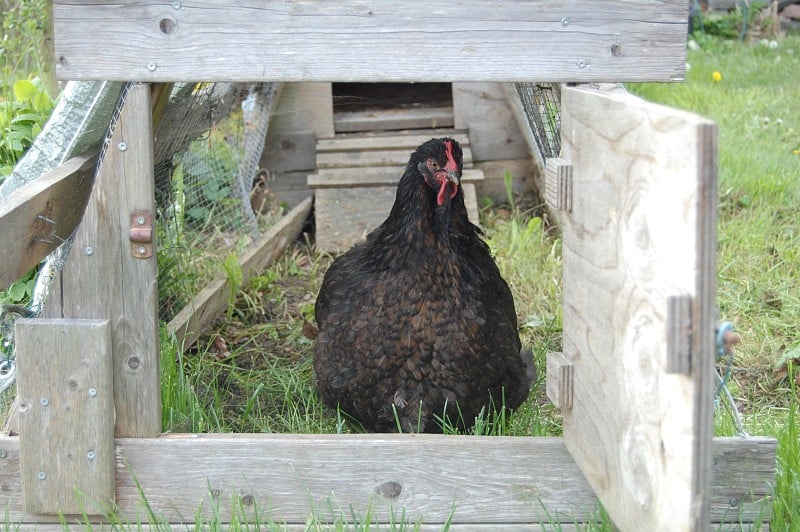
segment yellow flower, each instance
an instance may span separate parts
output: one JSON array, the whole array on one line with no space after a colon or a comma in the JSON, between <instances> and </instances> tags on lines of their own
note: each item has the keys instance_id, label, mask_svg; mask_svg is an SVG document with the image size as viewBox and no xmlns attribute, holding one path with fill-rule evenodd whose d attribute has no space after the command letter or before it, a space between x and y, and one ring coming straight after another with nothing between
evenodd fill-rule
<instances>
[{"instance_id":1,"label":"yellow flower","mask_svg":"<svg viewBox=\"0 0 800 532\"><path fill-rule=\"evenodd\" d=\"M718 71L714 71L712 75L712 77L713 81L718 82L719 82L722 80L722 76L720 72Z\"/></svg>"},{"instance_id":2,"label":"yellow flower","mask_svg":"<svg viewBox=\"0 0 800 532\"><path fill-rule=\"evenodd\" d=\"M800 149L795 149L791 152L795 155L800 155Z\"/></svg>"}]
</instances>

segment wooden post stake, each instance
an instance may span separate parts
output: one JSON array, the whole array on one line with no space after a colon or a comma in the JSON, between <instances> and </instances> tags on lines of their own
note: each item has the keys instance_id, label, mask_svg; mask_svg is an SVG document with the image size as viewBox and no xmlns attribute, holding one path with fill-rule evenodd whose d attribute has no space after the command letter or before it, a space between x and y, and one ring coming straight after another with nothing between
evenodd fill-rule
<instances>
[{"instance_id":1,"label":"wooden post stake","mask_svg":"<svg viewBox=\"0 0 800 532\"><path fill-rule=\"evenodd\" d=\"M157 306L156 254L144 259L131 254L131 213L138 211L154 212L153 165L150 86L146 84L133 84L124 95L123 106L95 179L95 185L82 223L76 236L72 251L61 274L60 283L55 283L45 312L46 316L86 319L109 319L111 323L117 436L154 437L161 432L161 408Z\"/></svg>"}]
</instances>

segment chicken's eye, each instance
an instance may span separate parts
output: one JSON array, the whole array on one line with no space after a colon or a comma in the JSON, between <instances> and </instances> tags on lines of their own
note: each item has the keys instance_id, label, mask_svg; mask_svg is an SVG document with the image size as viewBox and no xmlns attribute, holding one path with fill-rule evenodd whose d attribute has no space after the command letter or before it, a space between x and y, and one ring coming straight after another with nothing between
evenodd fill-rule
<instances>
[{"instance_id":1,"label":"chicken's eye","mask_svg":"<svg viewBox=\"0 0 800 532\"><path fill-rule=\"evenodd\" d=\"M438 162L437 161L433 159L429 159L428 162L428 166L433 170L439 170L440 166Z\"/></svg>"}]
</instances>

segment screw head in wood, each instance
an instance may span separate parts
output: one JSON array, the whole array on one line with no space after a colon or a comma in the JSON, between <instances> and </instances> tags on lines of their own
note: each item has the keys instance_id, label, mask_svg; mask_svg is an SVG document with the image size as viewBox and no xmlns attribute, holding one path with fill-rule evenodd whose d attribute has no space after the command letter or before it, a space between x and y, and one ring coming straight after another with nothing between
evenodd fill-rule
<instances>
[{"instance_id":1,"label":"screw head in wood","mask_svg":"<svg viewBox=\"0 0 800 532\"><path fill-rule=\"evenodd\" d=\"M561 20L561 22L562 26L566 26L569 25L570 21L567 17L563 17Z\"/></svg>"},{"instance_id":2,"label":"screw head in wood","mask_svg":"<svg viewBox=\"0 0 800 532\"><path fill-rule=\"evenodd\" d=\"M122 151L126 151L127 149L127 144L124 142L120 142L118 145L119 150Z\"/></svg>"},{"instance_id":3,"label":"screw head in wood","mask_svg":"<svg viewBox=\"0 0 800 532\"><path fill-rule=\"evenodd\" d=\"M86 457L89 461L93 461L95 458L96 457L95 452L90 450L90 451L87 452Z\"/></svg>"},{"instance_id":4,"label":"screw head in wood","mask_svg":"<svg viewBox=\"0 0 800 532\"><path fill-rule=\"evenodd\" d=\"M577 64L578 67L582 69L586 67L587 66L587 62L584 60L578 60L576 64Z\"/></svg>"},{"instance_id":5,"label":"screw head in wood","mask_svg":"<svg viewBox=\"0 0 800 532\"><path fill-rule=\"evenodd\" d=\"M89 246L88 245L85 249L85 254L89 256L93 255L94 251L93 247Z\"/></svg>"},{"instance_id":6,"label":"screw head in wood","mask_svg":"<svg viewBox=\"0 0 800 532\"><path fill-rule=\"evenodd\" d=\"M152 72L156 70L157 68L157 64L153 62L151 62L147 64L147 69Z\"/></svg>"},{"instance_id":7,"label":"screw head in wood","mask_svg":"<svg viewBox=\"0 0 800 532\"><path fill-rule=\"evenodd\" d=\"M97 390L94 388L90 388L88 391L89 396L92 397L96 397L97 395Z\"/></svg>"},{"instance_id":8,"label":"screw head in wood","mask_svg":"<svg viewBox=\"0 0 800 532\"><path fill-rule=\"evenodd\" d=\"M146 252L146 248L143 246L139 246L137 250L140 255L144 255Z\"/></svg>"},{"instance_id":9,"label":"screw head in wood","mask_svg":"<svg viewBox=\"0 0 800 532\"><path fill-rule=\"evenodd\" d=\"M178 10L180 10L182 6L181 2L177 1L173 1L172 4L173 9Z\"/></svg>"},{"instance_id":10,"label":"screw head in wood","mask_svg":"<svg viewBox=\"0 0 800 532\"><path fill-rule=\"evenodd\" d=\"M47 475L46 474L45 472L41 471L39 473L38 471L37 478L40 480L45 480Z\"/></svg>"},{"instance_id":11,"label":"screw head in wood","mask_svg":"<svg viewBox=\"0 0 800 532\"><path fill-rule=\"evenodd\" d=\"M137 224L140 225L144 225L146 221L144 217L142 216L138 216L136 219Z\"/></svg>"},{"instance_id":12,"label":"screw head in wood","mask_svg":"<svg viewBox=\"0 0 800 532\"><path fill-rule=\"evenodd\" d=\"M3 449L4 450L0 450L0 459L3 459L7 457L7 451Z\"/></svg>"},{"instance_id":13,"label":"screw head in wood","mask_svg":"<svg viewBox=\"0 0 800 532\"><path fill-rule=\"evenodd\" d=\"M49 399L45 398L41 398L40 402L43 407L47 407L49 404Z\"/></svg>"}]
</instances>

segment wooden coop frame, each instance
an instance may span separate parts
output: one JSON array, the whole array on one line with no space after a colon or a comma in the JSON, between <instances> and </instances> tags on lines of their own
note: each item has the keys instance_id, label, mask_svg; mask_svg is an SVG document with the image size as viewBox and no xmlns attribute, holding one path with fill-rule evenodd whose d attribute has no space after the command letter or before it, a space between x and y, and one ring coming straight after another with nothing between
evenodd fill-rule
<instances>
[{"instance_id":1,"label":"wooden coop frame","mask_svg":"<svg viewBox=\"0 0 800 532\"><path fill-rule=\"evenodd\" d=\"M18 321L20 434L0 436L0 503L10 522L45 530L59 528L62 515L98 515L111 506L133 524L148 519L140 491L157 514L170 523L192 522L199 508L230 522L234 508L264 512L293 529L302 529L312 508L349 516L352 508L387 524L400 515L433 531L447 522L458 528L519 530L565 518L567 531L591 515L599 498L621 530L708 530L712 522L738 529L763 517L774 471L775 441L769 438L713 438L712 373L715 349L716 125L694 115L643 102L627 95L571 86L563 90L561 158L547 161L544 194L562 226L564 265L564 347L547 359L547 396L564 411L564 438L503 438L412 435L162 434L155 255L150 216L154 212L152 122L171 82L196 80L551 82L677 81L683 78L688 7L686 0L538 2L460 0L438 7L422 1L341 3L321 0L137 2L53 2L57 75L70 80L135 80L92 184L92 155L77 157L14 193L0 208L2 245L20 261L4 264L1 279L5 287L56 247L49 219L72 231L87 204L70 256L41 319ZM261 270L297 236L312 204L302 201L242 261L245 272ZM206 289L207 304L187 319L182 333L190 337L227 289L224 283Z\"/></svg>"}]
</instances>

